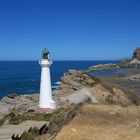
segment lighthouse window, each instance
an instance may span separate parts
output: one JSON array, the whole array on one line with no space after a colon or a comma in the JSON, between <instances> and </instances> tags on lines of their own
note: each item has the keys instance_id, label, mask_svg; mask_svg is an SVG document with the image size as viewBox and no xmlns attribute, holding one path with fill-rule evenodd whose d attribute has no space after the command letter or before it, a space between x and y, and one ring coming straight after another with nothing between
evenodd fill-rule
<instances>
[{"instance_id":1,"label":"lighthouse window","mask_svg":"<svg viewBox=\"0 0 140 140\"><path fill-rule=\"evenodd\" d=\"M48 59L48 53L44 53L43 55L43 59Z\"/></svg>"}]
</instances>

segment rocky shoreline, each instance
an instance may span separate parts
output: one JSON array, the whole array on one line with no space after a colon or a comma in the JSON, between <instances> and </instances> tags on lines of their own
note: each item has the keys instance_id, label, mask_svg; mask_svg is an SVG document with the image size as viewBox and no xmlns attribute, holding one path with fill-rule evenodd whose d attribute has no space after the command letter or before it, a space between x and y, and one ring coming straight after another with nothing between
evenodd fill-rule
<instances>
[{"instance_id":1,"label":"rocky shoreline","mask_svg":"<svg viewBox=\"0 0 140 140\"><path fill-rule=\"evenodd\" d=\"M74 94L78 93L77 91L84 89L91 91L92 87L95 90L94 88L100 87L98 88L101 89L108 87L106 85L104 88L104 83L102 82L108 79L106 78L112 77L114 76L99 76L99 78L96 77L84 71L69 70L68 72L64 74L64 75L61 79L61 83L58 90L53 91L54 98L58 104L58 108L62 106L61 103L62 105L61 97L64 102L64 97ZM19 113L23 113L31 109L34 109L35 111L39 111L37 108L38 104L37 106L39 96L38 94L24 95L20 95L12 94L2 98L0 102L0 107L1 109L0 114L0 118L1 118L12 110L15 109L15 110L19 110ZM128 71L128 76L126 73L126 76L122 78L124 79L124 78L126 79L132 83L132 81L140 81L140 75L131 73L131 75ZM113 91L115 87L114 88L112 84L110 87L111 89L112 87L111 91L107 91L109 92L108 93ZM112 65L111 63L111 66L107 65L102 65L104 66L108 68L108 67L112 67ZM96 69L97 68L98 70L99 65L93 67ZM119 68L115 65L114 64L113 67L116 66L114 67ZM117 78L118 76L121 80L121 77L116 75ZM94 93L97 94L99 93ZM98 92L97 90L96 92ZM104 70L104 67L103 68Z\"/></svg>"},{"instance_id":2,"label":"rocky shoreline","mask_svg":"<svg viewBox=\"0 0 140 140\"><path fill-rule=\"evenodd\" d=\"M51 138L52 139L63 140L64 135L68 139L81 139L82 133L81 136L75 135L77 137L70 136L72 137L68 138L65 134L69 133L80 133L79 130L78 125L74 124L76 123L73 118L77 117L77 123L82 125L80 121L86 121L85 125L94 131L95 131L94 125L93 125L89 125L87 119L91 120L91 124L92 124L92 119L89 117L92 116L95 120L96 124L95 125L98 129L99 124L104 128L111 131L112 126L116 126L116 131L112 132L113 133L119 130L118 122L124 130L126 126L120 123L122 122L128 122L133 125L137 122L135 120L140 121L140 114L136 112L139 111L140 100L140 96L138 96L140 92L140 74L139 69L135 68L133 70L128 68L128 70L124 72L125 74L120 73L115 75L100 76L96 77L91 74L92 71L97 70L118 69L121 67L122 63L120 64L104 64L92 66L88 69L83 71L71 70L65 73L61 80L58 90L53 91L53 97L57 105L57 110L43 111L38 110L38 106L39 94L24 95L20 95L12 94L2 98L0 101L0 129L6 136L5 140L11 140L11 133L7 134L6 131L8 131L7 127L9 127L10 133L13 128L16 131L15 134L19 134L25 137L30 133L38 136L41 140ZM15 129L16 126L24 127L27 132L30 127L38 127L30 131L22 134L18 129ZM111 127L104 126L101 120L106 120ZM140 126L136 127L131 126L131 128L135 128L138 132ZM108 116L113 123L113 125L107 120ZM20 136L15 140L24 140ZM124 140L122 137L118 136L118 140ZM129 112L128 119L126 116L127 112ZM104 113L110 114L108 115L104 117ZM89 110L93 111L94 115L89 111ZM138 139L140 138L139 134L137 134ZM130 135L136 135L134 132ZM93 136L90 132L88 135ZM126 133L130 131L126 129ZM86 117L85 111L88 115ZM40 124L44 125L42 128ZM70 132L66 129L72 130ZM13 136L14 139L17 135ZM122 120L119 123L119 119ZM19 125L25 123L25 125ZM131 63L132 60L128 62ZM124 121L123 117L126 119ZM69 126L64 126L67 124ZM115 108L115 111L112 109ZM95 138L99 140L101 139ZM125 86L130 85L132 86ZM44 124L49 123L50 124Z\"/></svg>"}]
</instances>

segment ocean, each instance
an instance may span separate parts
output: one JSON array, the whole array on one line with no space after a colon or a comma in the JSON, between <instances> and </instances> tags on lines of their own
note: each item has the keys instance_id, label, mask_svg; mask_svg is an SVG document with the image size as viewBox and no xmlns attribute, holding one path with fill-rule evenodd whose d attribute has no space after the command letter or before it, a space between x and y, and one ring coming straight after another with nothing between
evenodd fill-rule
<instances>
[{"instance_id":1,"label":"ocean","mask_svg":"<svg viewBox=\"0 0 140 140\"><path fill-rule=\"evenodd\" d=\"M1 98L9 94L15 93L18 94L24 94L39 93L40 84L40 80L41 68L37 61L0 61L0 98ZM70 69L82 70L86 69L91 66L99 64L115 63L119 63L119 61L54 61L51 67L51 72L52 90L57 89L60 82L60 79L63 75L66 72ZM118 72L118 70L108 70L104 71L96 71L92 74L97 75L113 74Z\"/></svg>"}]
</instances>

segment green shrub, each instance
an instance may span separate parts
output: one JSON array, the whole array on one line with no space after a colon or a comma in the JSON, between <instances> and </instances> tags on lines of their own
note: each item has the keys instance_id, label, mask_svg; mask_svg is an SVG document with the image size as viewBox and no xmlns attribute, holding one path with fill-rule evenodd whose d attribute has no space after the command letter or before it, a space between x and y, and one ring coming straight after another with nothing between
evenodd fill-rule
<instances>
[{"instance_id":1,"label":"green shrub","mask_svg":"<svg viewBox=\"0 0 140 140\"><path fill-rule=\"evenodd\" d=\"M3 119L1 119L0 122L0 126L2 126L4 124L5 120Z\"/></svg>"},{"instance_id":2,"label":"green shrub","mask_svg":"<svg viewBox=\"0 0 140 140\"><path fill-rule=\"evenodd\" d=\"M2 126L6 120L8 120L10 118L14 117L16 115L14 113L10 113L6 115L0 120L0 126Z\"/></svg>"},{"instance_id":3,"label":"green shrub","mask_svg":"<svg viewBox=\"0 0 140 140\"><path fill-rule=\"evenodd\" d=\"M35 140L38 135L39 137L38 133L34 132L24 132L21 137L22 140Z\"/></svg>"},{"instance_id":4,"label":"green shrub","mask_svg":"<svg viewBox=\"0 0 140 140\"><path fill-rule=\"evenodd\" d=\"M52 119L53 113L47 113L49 114L44 114L44 117L45 121L50 121L51 117Z\"/></svg>"},{"instance_id":5,"label":"green shrub","mask_svg":"<svg viewBox=\"0 0 140 140\"><path fill-rule=\"evenodd\" d=\"M23 121L20 117L20 115L14 115L16 116L11 116L10 120L9 118L9 123L14 125L18 125L19 124Z\"/></svg>"},{"instance_id":6,"label":"green shrub","mask_svg":"<svg viewBox=\"0 0 140 140\"><path fill-rule=\"evenodd\" d=\"M29 109L28 112L30 113L31 111L31 113L36 111L32 109Z\"/></svg>"}]
</instances>

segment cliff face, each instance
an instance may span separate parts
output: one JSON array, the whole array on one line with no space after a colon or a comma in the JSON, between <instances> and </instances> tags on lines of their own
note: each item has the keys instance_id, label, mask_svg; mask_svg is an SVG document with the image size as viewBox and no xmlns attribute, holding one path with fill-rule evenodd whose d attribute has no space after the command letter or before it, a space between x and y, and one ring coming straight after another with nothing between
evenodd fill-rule
<instances>
[{"instance_id":1,"label":"cliff face","mask_svg":"<svg viewBox=\"0 0 140 140\"><path fill-rule=\"evenodd\" d=\"M138 49L135 49L133 54L132 59L138 59L140 62L140 48L136 48Z\"/></svg>"},{"instance_id":2,"label":"cliff face","mask_svg":"<svg viewBox=\"0 0 140 140\"><path fill-rule=\"evenodd\" d=\"M121 67L129 67L136 68L140 68L140 63L139 65L137 60L139 60L140 62L140 48L136 48L133 53L132 57L133 58L129 60L129 59L121 62L119 65Z\"/></svg>"}]
</instances>

